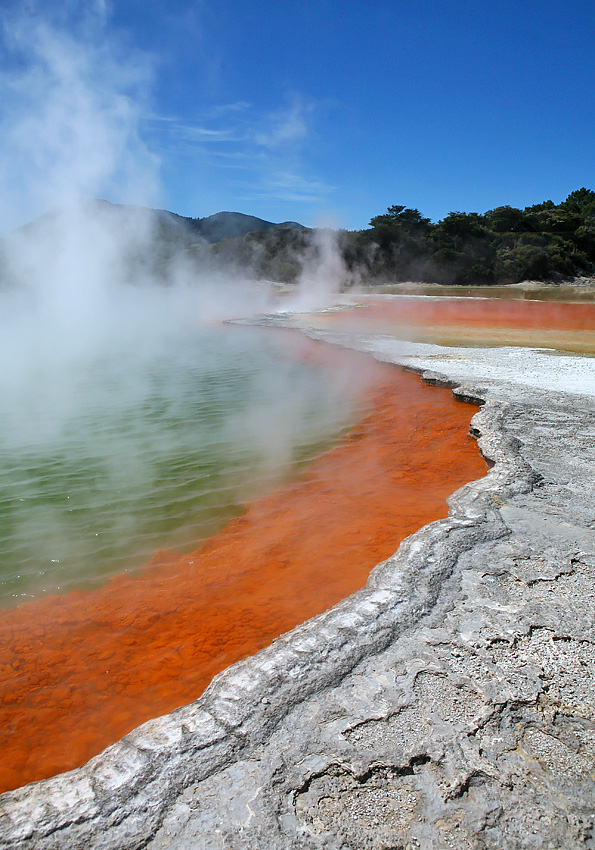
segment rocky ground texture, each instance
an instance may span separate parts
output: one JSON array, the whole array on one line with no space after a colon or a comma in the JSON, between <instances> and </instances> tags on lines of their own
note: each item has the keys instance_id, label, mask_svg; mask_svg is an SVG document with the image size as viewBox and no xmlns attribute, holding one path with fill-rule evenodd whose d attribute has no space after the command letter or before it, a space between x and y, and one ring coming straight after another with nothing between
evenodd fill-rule
<instances>
[{"instance_id":1,"label":"rocky ground texture","mask_svg":"<svg viewBox=\"0 0 595 850\"><path fill-rule=\"evenodd\" d=\"M406 540L392 558L375 568L365 589L274 642L268 649L220 674L198 702L144 725L76 771L4 795L0 800L0 848L129 848L213 850L252 848L355 850L550 848L595 848L595 396L548 391L516 382L463 380L460 360L450 377L448 359L433 358L431 372L423 359L406 361L435 383L454 382L455 395L484 402L470 425L485 457L494 463L487 476L451 496L449 518L428 525ZM364 338L349 343L402 363L407 360Z\"/></svg>"}]
</instances>

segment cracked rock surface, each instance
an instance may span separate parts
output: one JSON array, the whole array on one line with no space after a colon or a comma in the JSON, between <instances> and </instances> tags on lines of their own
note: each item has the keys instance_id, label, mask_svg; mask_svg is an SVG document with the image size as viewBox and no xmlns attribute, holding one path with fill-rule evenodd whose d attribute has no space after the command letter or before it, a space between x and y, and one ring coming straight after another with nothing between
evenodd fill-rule
<instances>
[{"instance_id":1,"label":"cracked rock surface","mask_svg":"<svg viewBox=\"0 0 595 850\"><path fill-rule=\"evenodd\" d=\"M390 559L374 569L366 588L221 674L197 702L144 725L79 769L0 797L0 848L131 848L207 850L274 848L357 850L548 848L595 848L595 399L494 382L466 382L457 375L455 395L486 401L471 423L482 453L495 464L486 477L463 487L449 499L450 515L410 536ZM448 382L448 363L434 363L428 381Z\"/></svg>"}]
</instances>

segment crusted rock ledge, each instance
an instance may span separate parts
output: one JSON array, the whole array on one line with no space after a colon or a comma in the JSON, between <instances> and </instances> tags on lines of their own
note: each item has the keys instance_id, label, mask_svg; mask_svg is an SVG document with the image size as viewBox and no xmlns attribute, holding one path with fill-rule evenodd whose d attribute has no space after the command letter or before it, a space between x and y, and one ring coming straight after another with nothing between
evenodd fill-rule
<instances>
[{"instance_id":1,"label":"crusted rock ledge","mask_svg":"<svg viewBox=\"0 0 595 850\"><path fill-rule=\"evenodd\" d=\"M456 848L595 847L595 696L592 673L595 656L595 509L592 480L595 467L595 414L591 401L529 392L510 401L490 389L464 383L454 389L458 396L486 401L471 423L482 453L494 464L484 479L466 485L449 498L450 517L428 525L404 541L395 555L374 569L364 589L274 642L270 647L218 675L199 701L147 723L79 769L0 797L0 848L266 848Z\"/></svg>"}]
</instances>

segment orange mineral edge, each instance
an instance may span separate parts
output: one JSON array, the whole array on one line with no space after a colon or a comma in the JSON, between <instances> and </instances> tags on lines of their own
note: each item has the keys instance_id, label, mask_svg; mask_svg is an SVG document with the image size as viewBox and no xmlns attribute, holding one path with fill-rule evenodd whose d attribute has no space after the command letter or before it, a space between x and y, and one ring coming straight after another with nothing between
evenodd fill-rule
<instances>
[{"instance_id":1,"label":"orange mineral edge","mask_svg":"<svg viewBox=\"0 0 595 850\"><path fill-rule=\"evenodd\" d=\"M270 644L271 640L364 586L371 568L394 553L402 539L430 521L447 515L446 497L464 483L485 475L486 465L468 432L473 406L456 401L449 390L426 387L418 377L348 351L340 355L351 365L360 357L371 373L366 391L368 406L364 418L337 445L314 461L298 479L248 503L244 514L188 556L159 551L150 566L138 575L120 575L101 588L35 600L0 615L0 726L4 732L0 758L0 790L7 790L77 767L143 722L196 699L218 671Z\"/></svg>"}]
</instances>

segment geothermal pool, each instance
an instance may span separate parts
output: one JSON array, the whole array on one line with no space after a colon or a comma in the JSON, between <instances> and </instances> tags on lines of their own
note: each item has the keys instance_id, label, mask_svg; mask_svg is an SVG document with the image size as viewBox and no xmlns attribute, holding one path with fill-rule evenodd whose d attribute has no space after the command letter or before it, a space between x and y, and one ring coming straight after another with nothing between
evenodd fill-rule
<instances>
[{"instance_id":1,"label":"geothermal pool","mask_svg":"<svg viewBox=\"0 0 595 850\"><path fill-rule=\"evenodd\" d=\"M133 572L147 562L158 547L189 551L240 512L246 499L286 479L329 444L357 415L366 370L351 379L330 357L308 357L303 339L258 329L186 325L137 352L102 347L90 356L59 361L35 374L23 373L18 384L3 388L3 407L0 427L0 609L11 608L28 599L79 588L91 588L124 571Z\"/></svg>"},{"instance_id":2,"label":"geothermal pool","mask_svg":"<svg viewBox=\"0 0 595 850\"><path fill-rule=\"evenodd\" d=\"M219 670L267 645L276 636L329 607L364 584L371 568L394 552L401 540L426 522L447 514L445 498L464 482L484 475L486 467L467 431L474 408L454 400L449 390L428 388L418 378L360 355L311 342L287 332L225 328L230 347L207 380L204 373L209 359L202 348L174 355L170 364L163 362L143 392L116 392L116 399L142 400L141 424L131 425L132 411L118 403L114 426L82 403L71 407L64 434L54 420L43 435L59 473L63 457L68 473L49 484L46 465L29 462L25 486L38 476L38 500L48 499L54 512L57 495L91 499L83 512L88 521L80 543L85 559L64 543L69 560L61 574L61 557L53 579L60 591L35 575L35 558L47 557L43 541L27 541L28 569L16 567L18 532L7 534L6 601L12 606L0 616L0 718L4 740L0 756L0 778L3 791L77 766L142 722L195 699ZM159 452L159 476L136 470L129 453L137 444ZM102 491L85 455L93 445L92 458L111 458ZM197 400L205 389L218 400L219 413L198 413ZM40 434L30 455L32 435L25 429L24 456L44 459ZM110 542L91 551L98 527ZM31 597L14 607L14 587ZM165 418L147 424L157 406ZM157 402L145 408L148 385ZM10 476L15 476L17 454L11 454ZM124 460L109 454L123 444ZM181 496L176 499L172 478L178 479ZM133 505L132 519L124 517L124 507ZM69 463L80 464L78 475L71 474ZM256 410L244 401L257 397ZM219 486L204 486L213 476ZM279 400L290 398L289 411Z\"/></svg>"},{"instance_id":3,"label":"geothermal pool","mask_svg":"<svg viewBox=\"0 0 595 850\"><path fill-rule=\"evenodd\" d=\"M186 326L128 360L125 347L85 360L65 361L58 373L42 371L29 398L17 380L4 386L4 415L0 424L2 532L0 642L0 718L4 739L0 755L0 786L3 791L78 766L140 723L197 698L216 673L364 585L371 568L394 552L403 538L426 523L447 514L445 498L463 483L485 474L486 467L467 431L474 407L456 401L449 390L427 387L415 376L357 354L311 342L289 331ZM530 339L593 350L594 306L443 299L394 299L362 308L320 315L307 323L418 338L468 338L488 344L525 344Z\"/></svg>"}]
</instances>

